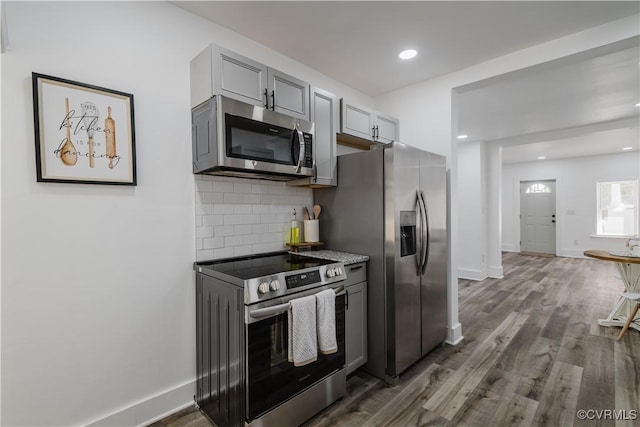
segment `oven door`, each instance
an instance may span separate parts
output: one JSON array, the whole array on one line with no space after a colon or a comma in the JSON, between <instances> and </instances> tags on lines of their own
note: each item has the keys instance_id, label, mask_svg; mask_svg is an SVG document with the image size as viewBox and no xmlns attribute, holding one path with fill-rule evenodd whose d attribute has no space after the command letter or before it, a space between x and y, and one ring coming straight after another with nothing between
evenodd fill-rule
<instances>
[{"instance_id":1,"label":"oven door","mask_svg":"<svg viewBox=\"0 0 640 427\"><path fill-rule=\"evenodd\" d=\"M247 421L250 422L327 376L345 367L345 315L346 293L342 290L336 294L335 301L337 352L329 355L318 353L318 361L299 367L294 367L293 363L288 362L288 320L287 309L278 301L273 314L252 323L246 324L247 378ZM265 311L263 304L259 310ZM250 309L247 313L252 314Z\"/></svg>"}]
</instances>

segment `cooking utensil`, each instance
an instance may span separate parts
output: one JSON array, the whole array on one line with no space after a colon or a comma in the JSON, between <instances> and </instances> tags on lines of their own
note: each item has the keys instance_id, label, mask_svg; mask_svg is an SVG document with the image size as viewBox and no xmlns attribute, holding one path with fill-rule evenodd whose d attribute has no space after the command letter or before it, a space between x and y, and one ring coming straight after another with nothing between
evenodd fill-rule
<instances>
[{"instance_id":1,"label":"cooking utensil","mask_svg":"<svg viewBox=\"0 0 640 427\"><path fill-rule=\"evenodd\" d=\"M321 206L317 204L316 203L313 207L314 217L314 219L319 219L319 216L321 212Z\"/></svg>"},{"instance_id":2,"label":"cooking utensil","mask_svg":"<svg viewBox=\"0 0 640 427\"><path fill-rule=\"evenodd\" d=\"M71 141L71 126L69 114L70 110L69 105L69 98L65 98L65 110L66 124L65 123L66 130L66 141L63 145L60 150L60 156L61 160L64 164L68 166L72 166L76 164L78 159L77 151L75 147Z\"/></svg>"},{"instance_id":3,"label":"cooking utensil","mask_svg":"<svg viewBox=\"0 0 640 427\"><path fill-rule=\"evenodd\" d=\"M115 122L111 115L111 108L109 105L108 110L108 115L105 121L105 134L106 150L106 154L109 159L109 164L108 166L111 170L117 163L116 161L115 164L113 159L117 157L116 152L116 143L115 126Z\"/></svg>"},{"instance_id":4,"label":"cooking utensil","mask_svg":"<svg viewBox=\"0 0 640 427\"><path fill-rule=\"evenodd\" d=\"M309 211L305 205L304 210L304 218L305 220L309 220L310 219L310 215Z\"/></svg>"},{"instance_id":5,"label":"cooking utensil","mask_svg":"<svg viewBox=\"0 0 640 427\"><path fill-rule=\"evenodd\" d=\"M97 122L99 116L97 107L93 103L89 102L81 103L82 118L83 124L86 130L88 136L89 156L89 165L92 169L95 165L94 152L94 142L93 138L95 130L95 125Z\"/></svg>"}]
</instances>

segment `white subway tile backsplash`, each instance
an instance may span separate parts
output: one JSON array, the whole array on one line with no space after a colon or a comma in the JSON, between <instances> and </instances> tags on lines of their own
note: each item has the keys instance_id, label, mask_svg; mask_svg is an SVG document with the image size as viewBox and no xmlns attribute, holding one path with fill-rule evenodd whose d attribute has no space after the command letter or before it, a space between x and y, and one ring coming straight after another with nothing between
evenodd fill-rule
<instances>
[{"instance_id":1,"label":"white subway tile backsplash","mask_svg":"<svg viewBox=\"0 0 640 427\"><path fill-rule=\"evenodd\" d=\"M241 215L233 214L227 214L229 215L224 215L224 224L227 225L232 225L241 224L243 223Z\"/></svg>"},{"instance_id":2,"label":"white subway tile backsplash","mask_svg":"<svg viewBox=\"0 0 640 427\"><path fill-rule=\"evenodd\" d=\"M235 246L239 246L243 244L243 236L237 236L233 235L235 236L228 236L224 238L224 246L227 247Z\"/></svg>"},{"instance_id":3,"label":"white subway tile backsplash","mask_svg":"<svg viewBox=\"0 0 640 427\"><path fill-rule=\"evenodd\" d=\"M255 224L251 225L251 230L253 234L259 234L266 233L270 231L270 224Z\"/></svg>"},{"instance_id":4,"label":"white subway tile backsplash","mask_svg":"<svg viewBox=\"0 0 640 427\"><path fill-rule=\"evenodd\" d=\"M224 182L218 181L213 183L213 191L217 192L218 193L233 192L234 190L234 184L231 182Z\"/></svg>"},{"instance_id":5,"label":"white subway tile backsplash","mask_svg":"<svg viewBox=\"0 0 640 427\"><path fill-rule=\"evenodd\" d=\"M209 238L203 239L203 249L214 249L223 248L224 246L224 242L225 238L223 237L216 237L212 238Z\"/></svg>"},{"instance_id":6,"label":"white subway tile backsplash","mask_svg":"<svg viewBox=\"0 0 640 427\"><path fill-rule=\"evenodd\" d=\"M202 226L204 227L196 227L196 238L202 238L213 237L214 235L214 227L208 227Z\"/></svg>"},{"instance_id":7,"label":"white subway tile backsplash","mask_svg":"<svg viewBox=\"0 0 640 427\"><path fill-rule=\"evenodd\" d=\"M231 225L221 225L223 226L218 226L214 227L214 232L216 237L218 237L229 236L234 235L234 227Z\"/></svg>"},{"instance_id":8,"label":"white subway tile backsplash","mask_svg":"<svg viewBox=\"0 0 640 427\"><path fill-rule=\"evenodd\" d=\"M234 228L234 235L248 235L253 233L251 225L235 225Z\"/></svg>"},{"instance_id":9,"label":"white subway tile backsplash","mask_svg":"<svg viewBox=\"0 0 640 427\"><path fill-rule=\"evenodd\" d=\"M223 225L223 215L206 215L202 216L202 226L212 226Z\"/></svg>"},{"instance_id":10,"label":"white subway tile backsplash","mask_svg":"<svg viewBox=\"0 0 640 427\"><path fill-rule=\"evenodd\" d=\"M218 214L233 214L234 212L234 205L224 204L220 203L222 204L217 204L213 206L213 213Z\"/></svg>"},{"instance_id":11,"label":"white subway tile backsplash","mask_svg":"<svg viewBox=\"0 0 640 427\"><path fill-rule=\"evenodd\" d=\"M285 183L280 182L202 175L194 175L195 182L196 244L196 252L197 260L217 259L243 255L284 250L294 207L301 225L303 206L311 207L313 201L312 190L304 188L287 187Z\"/></svg>"}]
</instances>

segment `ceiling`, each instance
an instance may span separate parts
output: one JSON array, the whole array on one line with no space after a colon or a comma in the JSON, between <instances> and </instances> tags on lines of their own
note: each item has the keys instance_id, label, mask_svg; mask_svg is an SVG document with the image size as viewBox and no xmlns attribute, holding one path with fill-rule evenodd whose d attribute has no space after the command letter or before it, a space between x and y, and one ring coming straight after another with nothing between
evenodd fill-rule
<instances>
[{"instance_id":1,"label":"ceiling","mask_svg":"<svg viewBox=\"0 0 640 427\"><path fill-rule=\"evenodd\" d=\"M356 2L340 1L174 1L175 5L254 40L372 97L532 46L622 18L640 13L640 1L499 1L495 2L473 1L411 1L407 2L389 1ZM638 115L638 108L628 108L639 101L638 39L626 45L534 69L512 74L461 90L459 101L459 121L472 140L491 140L538 133ZM397 53L407 48L418 49L418 56L408 61L399 60ZM556 140L555 147L567 143L566 139Z\"/></svg>"}]
</instances>

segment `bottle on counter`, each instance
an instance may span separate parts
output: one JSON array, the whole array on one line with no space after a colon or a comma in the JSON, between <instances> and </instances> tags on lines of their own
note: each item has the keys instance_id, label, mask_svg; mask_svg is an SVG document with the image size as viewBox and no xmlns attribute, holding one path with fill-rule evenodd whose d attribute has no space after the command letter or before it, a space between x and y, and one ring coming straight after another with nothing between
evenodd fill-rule
<instances>
[{"instance_id":1,"label":"bottle on counter","mask_svg":"<svg viewBox=\"0 0 640 427\"><path fill-rule=\"evenodd\" d=\"M296 218L296 211L297 210L293 209L293 216L291 221L290 232L290 244L299 244L300 242L300 230L298 222Z\"/></svg>"}]
</instances>

